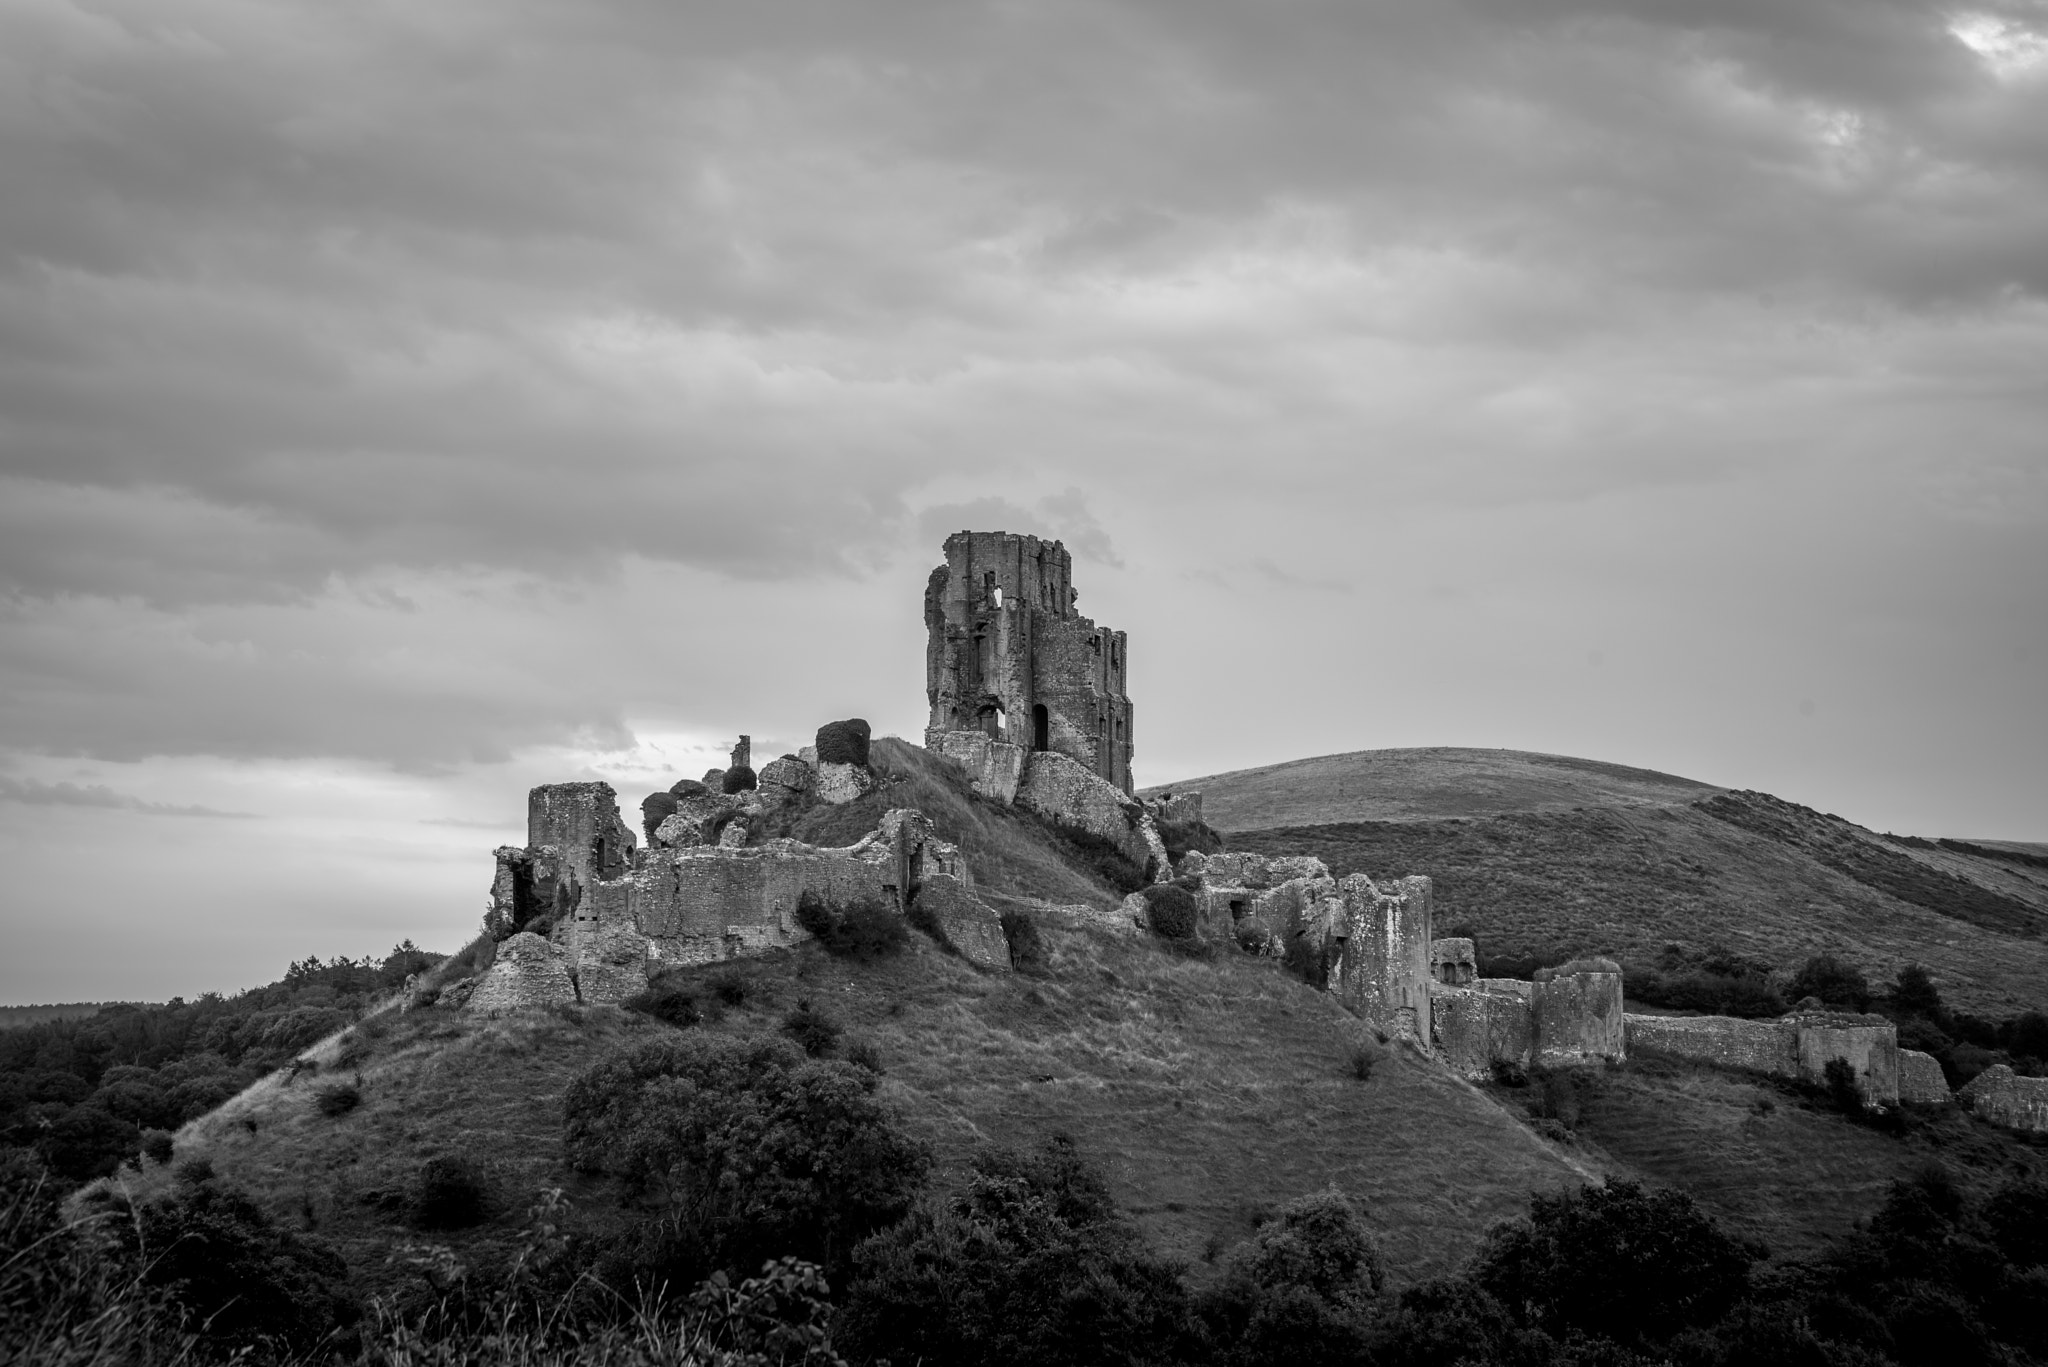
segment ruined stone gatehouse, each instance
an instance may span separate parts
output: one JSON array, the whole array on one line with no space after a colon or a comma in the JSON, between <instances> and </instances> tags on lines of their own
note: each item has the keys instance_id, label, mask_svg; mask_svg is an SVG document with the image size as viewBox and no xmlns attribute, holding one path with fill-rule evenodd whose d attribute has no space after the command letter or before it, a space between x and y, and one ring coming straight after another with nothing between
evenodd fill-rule
<instances>
[{"instance_id":1,"label":"ruined stone gatehouse","mask_svg":"<svg viewBox=\"0 0 2048 1367\"><path fill-rule=\"evenodd\" d=\"M944 753L946 737L975 732L1028 753L1053 752L1067 756L1127 794L1132 791L1133 711L1127 692L1127 634L1100 627L1076 611L1070 555L1061 543L1013 533L962 531L944 542L945 563L932 571L926 591L928 722L926 748Z\"/></svg>"}]
</instances>

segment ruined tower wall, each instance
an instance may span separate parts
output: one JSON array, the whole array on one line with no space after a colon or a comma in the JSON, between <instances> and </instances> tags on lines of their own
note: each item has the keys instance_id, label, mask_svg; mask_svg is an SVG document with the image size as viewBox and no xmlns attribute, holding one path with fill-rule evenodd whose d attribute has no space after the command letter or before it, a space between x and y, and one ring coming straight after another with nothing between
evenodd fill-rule
<instances>
[{"instance_id":1,"label":"ruined tower wall","mask_svg":"<svg viewBox=\"0 0 2048 1367\"><path fill-rule=\"evenodd\" d=\"M1126 792L1131 791L1132 711L1127 694L1127 637L1101 628L1075 611L1070 556L1060 542L1001 532L960 532L945 541L946 564L933 571L926 589L928 722L926 748L945 752L949 733L976 732L1002 743L1065 755Z\"/></svg>"},{"instance_id":2,"label":"ruined tower wall","mask_svg":"<svg viewBox=\"0 0 2048 1367\"><path fill-rule=\"evenodd\" d=\"M1337 888L1343 904L1342 948L1331 974L1330 989L1351 1010L1393 1037L1416 1041L1427 1050L1431 1040L1431 994L1432 886L1429 878L1413 876L1378 884L1363 874L1351 874L1338 881Z\"/></svg>"},{"instance_id":3,"label":"ruined tower wall","mask_svg":"<svg viewBox=\"0 0 2048 1367\"><path fill-rule=\"evenodd\" d=\"M587 889L599 882L618 877L630 864L636 838L620 818L615 790L602 781L542 785L529 790L528 849L551 845L559 852L561 878L577 889Z\"/></svg>"}]
</instances>

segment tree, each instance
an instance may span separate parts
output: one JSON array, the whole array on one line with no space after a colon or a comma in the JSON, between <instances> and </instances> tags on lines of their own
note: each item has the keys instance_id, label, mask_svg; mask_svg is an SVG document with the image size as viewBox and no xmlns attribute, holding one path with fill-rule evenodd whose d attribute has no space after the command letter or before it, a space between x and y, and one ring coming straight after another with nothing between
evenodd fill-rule
<instances>
[{"instance_id":1,"label":"tree","mask_svg":"<svg viewBox=\"0 0 2048 1367\"><path fill-rule=\"evenodd\" d=\"M967 1189L947 1202L925 1202L907 1219L862 1244L838 1332L839 1347L855 1360L1059 1367L1069 1364L1165 1364L1189 1361L1198 1348L1188 1296L1176 1268L1150 1255L1136 1229L1117 1211L1101 1179L1081 1158L1072 1140L1057 1136L1034 1151L989 1150L978 1157Z\"/></svg>"},{"instance_id":2,"label":"tree","mask_svg":"<svg viewBox=\"0 0 2048 1367\"><path fill-rule=\"evenodd\" d=\"M1384 1282L1384 1259L1353 1201L1335 1188L1296 1199L1230 1255L1218 1287L1205 1299L1205 1311L1233 1360L1249 1364L1286 1361L1299 1367L1356 1362L1367 1340L1367 1310Z\"/></svg>"},{"instance_id":3,"label":"tree","mask_svg":"<svg viewBox=\"0 0 2048 1367\"><path fill-rule=\"evenodd\" d=\"M1830 1006L1864 1012L1870 1004L1871 992L1865 976L1854 966L1832 955L1823 954L1810 957L1793 977L1787 992L1795 1001L1807 997L1815 997Z\"/></svg>"},{"instance_id":4,"label":"tree","mask_svg":"<svg viewBox=\"0 0 2048 1367\"><path fill-rule=\"evenodd\" d=\"M1903 1014L1934 1019L1942 1015L1943 1007L1939 993L1928 970L1922 965L1916 963L1904 966L1898 972L1890 993L1891 1005L1897 1011Z\"/></svg>"},{"instance_id":5,"label":"tree","mask_svg":"<svg viewBox=\"0 0 2048 1367\"><path fill-rule=\"evenodd\" d=\"M1683 1328L1711 1324L1747 1293L1750 1267L1766 1255L1762 1247L1729 1237L1681 1191L1646 1192L1639 1183L1610 1181L1606 1186L1534 1199L1530 1217L1495 1228L1475 1260L1471 1278L1519 1321L1560 1338L1575 1331L1629 1345L1662 1343Z\"/></svg>"},{"instance_id":6,"label":"tree","mask_svg":"<svg viewBox=\"0 0 2048 1367\"><path fill-rule=\"evenodd\" d=\"M714 1269L753 1269L769 1257L792 1255L820 1264L835 1281L858 1241L904 1214L931 1163L925 1148L901 1132L876 1095L876 1075L843 1062L808 1059L792 1042L777 1038L748 1041L679 1035L642 1045L597 1065L576 1078L565 1095L565 1141L570 1160L582 1169L610 1173L662 1217L640 1245L638 1270L693 1281Z\"/></svg>"}]
</instances>

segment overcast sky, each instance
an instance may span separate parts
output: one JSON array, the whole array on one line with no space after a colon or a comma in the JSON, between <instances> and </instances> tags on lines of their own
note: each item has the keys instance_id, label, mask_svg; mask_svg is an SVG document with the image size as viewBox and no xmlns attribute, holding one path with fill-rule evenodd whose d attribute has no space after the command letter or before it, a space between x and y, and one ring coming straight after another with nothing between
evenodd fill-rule
<instances>
[{"instance_id":1,"label":"overcast sky","mask_svg":"<svg viewBox=\"0 0 2048 1367\"><path fill-rule=\"evenodd\" d=\"M741 730L772 755L846 714L915 739L923 725L921 587L946 532L968 527L1058 535L1075 551L1082 610L1129 633L1141 784L1337 751L1437 743L1587 755L1775 793L1885 830L2048 840L2048 2L1932 5L1884 0L935 3L0 0L0 863L0 1002L167 996L269 981L294 957L459 945L478 923L497 843L520 840L531 783L601 776L627 799L705 769Z\"/></svg>"}]
</instances>

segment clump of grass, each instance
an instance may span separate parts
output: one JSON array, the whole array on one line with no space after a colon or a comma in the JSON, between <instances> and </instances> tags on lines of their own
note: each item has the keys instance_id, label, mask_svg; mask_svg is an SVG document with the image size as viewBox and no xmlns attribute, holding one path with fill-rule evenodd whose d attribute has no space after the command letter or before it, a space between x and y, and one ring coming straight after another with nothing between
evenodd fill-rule
<instances>
[{"instance_id":1,"label":"clump of grass","mask_svg":"<svg viewBox=\"0 0 2048 1367\"><path fill-rule=\"evenodd\" d=\"M1351 1050L1347 1058L1347 1069L1352 1076L1361 1082L1370 1080L1376 1068L1385 1056L1385 1049L1377 1042L1368 1040L1359 1042Z\"/></svg>"},{"instance_id":2,"label":"clump of grass","mask_svg":"<svg viewBox=\"0 0 2048 1367\"><path fill-rule=\"evenodd\" d=\"M331 1118L337 1118L349 1114L360 1106L362 1099L360 1087L354 1080L329 1083L320 1087L316 1093L316 1106L322 1115Z\"/></svg>"},{"instance_id":3,"label":"clump of grass","mask_svg":"<svg viewBox=\"0 0 2048 1367\"><path fill-rule=\"evenodd\" d=\"M904 918L884 899L874 895L842 903L836 903L808 888L799 898L795 918L830 954L866 962L897 953L909 942Z\"/></svg>"}]
</instances>

